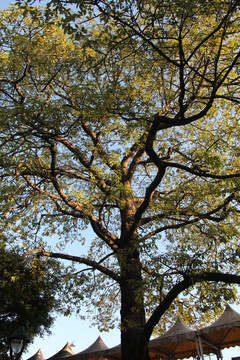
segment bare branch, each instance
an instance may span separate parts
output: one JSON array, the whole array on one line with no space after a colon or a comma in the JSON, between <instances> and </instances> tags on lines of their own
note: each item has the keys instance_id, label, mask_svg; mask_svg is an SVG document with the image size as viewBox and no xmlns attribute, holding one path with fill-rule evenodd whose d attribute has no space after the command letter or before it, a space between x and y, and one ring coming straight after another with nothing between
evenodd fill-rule
<instances>
[{"instance_id":1,"label":"bare branch","mask_svg":"<svg viewBox=\"0 0 240 360\"><path fill-rule=\"evenodd\" d=\"M75 263L84 264L91 267L93 269L97 270L116 281L119 282L120 280L119 276L115 273L109 269L101 265L101 261L99 262L93 261L93 260L77 256L70 255L61 253L48 252L41 248L39 248L28 252L24 255L30 255L36 252L37 256L44 256L58 259L62 259L75 262Z\"/></svg>"}]
</instances>

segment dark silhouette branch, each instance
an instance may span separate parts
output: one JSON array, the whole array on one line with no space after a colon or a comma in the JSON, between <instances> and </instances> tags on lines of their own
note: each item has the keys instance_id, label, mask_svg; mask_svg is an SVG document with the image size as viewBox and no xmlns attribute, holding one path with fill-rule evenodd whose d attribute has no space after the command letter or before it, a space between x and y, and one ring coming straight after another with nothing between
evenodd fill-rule
<instances>
[{"instance_id":1,"label":"dark silhouette branch","mask_svg":"<svg viewBox=\"0 0 240 360\"><path fill-rule=\"evenodd\" d=\"M198 274L188 275L184 275L183 280L174 285L170 291L166 295L163 300L156 308L149 319L146 323L143 334L142 340L148 342L154 328L160 320L163 315L168 309L173 302L179 295L181 293L189 288L194 286L196 283L207 282L215 282L219 283L221 282L227 284L240 284L240 275L230 274L226 273L210 272L203 272Z\"/></svg>"},{"instance_id":2,"label":"dark silhouette branch","mask_svg":"<svg viewBox=\"0 0 240 360\"><path fill-rule=\"evenodd\" d=\"M74 262L74 263L83 264L89 266L93 269L97 270L119 283L120 279L118 275L109 269L102 265L101 264L102 261L98 262L97 262L93 260L78 256L76 256L60 253L48 252L41 248L40 248L29 251L24 255L30 255L36 253L38 257L43 256L58 259L62 259Z\"/></svg>"}]
</instances>

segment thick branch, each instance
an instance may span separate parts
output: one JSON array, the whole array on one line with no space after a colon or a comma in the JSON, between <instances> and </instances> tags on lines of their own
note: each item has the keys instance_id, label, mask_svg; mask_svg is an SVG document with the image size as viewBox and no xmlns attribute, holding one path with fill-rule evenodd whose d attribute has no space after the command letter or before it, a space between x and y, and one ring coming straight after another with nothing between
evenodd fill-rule
<instances>
[{"instance_id":1,"label":"thick branch","mask_svg":"<svg viewBox=\"0 0 240 360\"><path fill-rule=\"evenodd\" d=\"M160 168L159 168L156 176L152 182L147 188L146 190L144 199L142 203L137 210L134 219L134 221L131 227L129 235L130 236L133 234L140 224L143 213L146 211L150 203L153 194L155 190L161 182L165 173L165 167L164 165Z\"/></svg>"},{"instance_id":2,"label":"thick branch","mask_svg":"<svg viewBox=\"0 0 240 360\"><path fill-rule=\"evenodd\" d=\"M99 238L100 238L116 253L119 249L117 242L118 239L105 228L100 221L99 221L93 216L91 216L90 219L91 224L92 228Z\"/></svg>"},{"instance_id":3,"label":"thick branch","mask_svg":"<svg viewBox=\"0 0 240 360\"><path fill-rule=\"evenodd\" d=\"M173 302L179 295L181 293L185 290L193 286L197 283L205 282L207 281L214 282L218 282L216 283L222 282L226 284L240 284L240 275L229 274L225 273L209 272L205 272L201 273L187 276L184 277L184 279L172 287L172 288L166 295L161 303L157 307L147 322L144 329L143 337L144 341L148 342L154 328L157 324L163 315L168 309Z\"/></svg>"},{"instance_id":4,"label":"thick branch","mask_svg":"<svg viewBox=\"0 0 240 360\"><path fill-rule=\"evenodd\" d=\"M82 257L59 253L48 252L41 248L37 249L35 249L31 251L24 255L29 255L33 253L37 253L38 256L44 256L52 258L68 260L76 263L83 264L90 266L91 268L99 271L105 275L118 282L119 282L120 279L117 274L100 264L101 262L102 261L98 262Z\"/></svg>"},{"instance_id":5,"label":"thick branch","mask_svg":"<svg viewBox=\"0 0 240 360\"><path fill-rule=\"evenodd\" d=\"M121 166L125 175L126 176L128 180L132 178L134 171L137 165L138 164L139 164L141 158L145 150L143 149L145 148L139 148L139 144L144 143L144 141L146 136L145 132L138 140L138 141L133 144L127 153L123 158L121 162ZM132 161L130 164L129 169L128 167L129 163L132 159Z\"/></svg>"}]
</instances>

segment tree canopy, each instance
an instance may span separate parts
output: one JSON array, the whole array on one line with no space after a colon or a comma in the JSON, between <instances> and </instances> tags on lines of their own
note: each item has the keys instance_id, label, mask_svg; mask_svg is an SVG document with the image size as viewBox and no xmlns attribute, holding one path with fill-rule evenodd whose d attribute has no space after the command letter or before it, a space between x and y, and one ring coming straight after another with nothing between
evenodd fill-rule
<instances>
[{"instance_id":1,"label":"tree canopy","mask_svg":"<svg viewBox=\"0 0 240 360\"><path fill-rule=\"evenodd\" d=\"M30 262L27 258L21 255L19 250L10 250L1 243L0 248L1 265L0 268L0 349L1 359L8 359L7 353L9 345L7 338L20 326L24 326L31 340L37 335L42 335L45 331L49 332L54 320L54 313L61 309L60 302L57 298L59 283L52 275L54 265L52 261L45 263L35 260Z\"/></svg>"},{"instance_id":2,"label":"tree canopy","mask_svg":"<svg viewBox=\"0 0 240 360\"><path fill-rule=\"evenodd\" d=\"M1 13L0 25L1 41L0 69L1 179L0 191L1 203L1 228L14 241L22 241L27 251L37 252L39 256L69 260L87 267L68 277L80 282L87 306L96 305L98 310L97 319L108 327L115 325L115 306L121 308L121 327L122 359L147 359L147 343L157 323L162 326L179 314L190 322L207 321L219 311L225 302L236 300L236 289L231 285L239 282L239 135L239 1L75 1L52 1L46 9L25 7L25 11L14 7ZM53 235L61 240L77 242L75 254L67 254L52 248L47 239ZM96 236L86 240L89 252L82 255L84 239L82 233L90 225ZM75 4L75 10L69 10L65 4ZM76 290L76 306L79 301Z\"/></svg>"}]
</instances>

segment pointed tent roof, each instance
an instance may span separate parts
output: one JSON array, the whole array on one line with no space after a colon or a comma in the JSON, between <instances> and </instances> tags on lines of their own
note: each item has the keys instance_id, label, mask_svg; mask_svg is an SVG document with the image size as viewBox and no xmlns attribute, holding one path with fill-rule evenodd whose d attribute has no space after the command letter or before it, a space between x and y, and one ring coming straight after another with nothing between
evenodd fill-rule
<instances>
[{"instance_id":1,"label":"pointed tent roof","mask_svg":"<svg viewBox=\"0 0 240 360\"><path fill-rule=\"evenodd\" d=\"M78 353L73 356L71 356L71 360L96 360L101 359L101 360L105 359L104 355L103 354L109 349L108 347L103 341L101 337L102 336L99 336L96 341L89 346L89 347L82 351Z\"/></svg>"},{"instance_id":2,"label":"pointed tent roof","mask_svg":"<svg viewBox=\"0 0 240 360\"><path fill-rule=\"evenodd\" d=\"M39 349L36 354L31 357L28 359L26 360L45 360L45 358L42 353L41 350L42 349Z\"/></svg>"},{"instance_id":3,"label":"pointed tent roof","mask_svg":"<svg viewBox=\"0 0 240 360\"><path fill-rule=\"evenodd\" d=\"M168 343L169 341L173 341L173 342L177 341L181 341L186 339L187 338L194 338L195 340L195 331L193 330L184 323L183 322L180 318L177 318L177 319L173 326L161 336L151 341L154 341L152 342L159 341L162 343Z\"/></svg>"},{"instance_id":4,"label":"pointed tent roof","mask_svg":"<svg viewBox=\"0 0 240 360\"><path fill-rule=\"evenodd\" d=\"M167 358L176 359L181 359L186 358L197 355L196 342L196 331L191 329L178 318L173 326L166 332L162 335L157 338L150 341L149 344L149 349L150 353L158 354L164 359L169 359Z\"/></svg>"},{"instance_id":5,"label":"pointed tent roof","mask_svg":"<svg viewBox=\"0 0 240 360\"><path fill-rule=\"evenodd\" d=\"M101 337L102 336L99 336L96 341L87 348L81 352L77 354L82 354L94 352L98 351L102 351L108 349L108 347L103 341Z\"/></svg>"},{"instance_id":6,"label":"pointed tent roof","mask_svg":"<svg viewBox=\"0 0 240 360\"><path fill-rule=\"evenodd\" d=\"M238 326L240 325L240 314L234 310L228 305L227 305L222 315L212 324L200 330L199 329L199 333L205 333L212 332L213 329L216 330L227 327Z\"/></svg>"},{"instance_id":7,"label":"pointed tent roof","mask_svg":"<svg viewBox=\"0 0 240 360\"><path fill-rule=\"evenodd\" d=\"M51 357L46 360L55 360L65 358L75 354L71 348L71 347L67 341L67 344L57 353Z\"/></svg>"},{"instance_id":8,"label":"pointed tent roof","mask_svg":"<svg viewBox=\"0 0 240 360\"><path fill-rule=\"evenodd\" d=\"M205 354L209 354L215 350L219 350L224 348L228 348L234 346L240 345L240 314L234 310L228 305L227 305L226 309L220 317L211 325L201 329L197 332L202 341L203 350Z\"/></svg>"}]
</instances>

